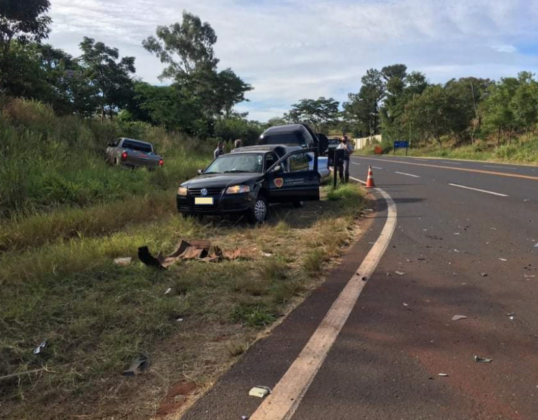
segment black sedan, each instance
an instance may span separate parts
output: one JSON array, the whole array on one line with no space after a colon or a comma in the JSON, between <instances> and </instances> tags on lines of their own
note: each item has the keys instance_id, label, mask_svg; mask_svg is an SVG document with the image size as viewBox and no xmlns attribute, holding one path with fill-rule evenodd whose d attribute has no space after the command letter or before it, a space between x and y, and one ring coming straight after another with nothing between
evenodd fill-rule
<instances>
[{"instance_id":1,"label":"black sedan","mask_svg":"<svg viewBox=\"0 0 538 420\"><path fill-rule=\"evenodd\" d=\"M270 203L291 203L296 207L301 207L304 201L319 200L320 177L317 165L317 149L304 149L296 147L285 147L281 145L267 145L239 148L228 154L222 155L216 159L197 177L180 185L177 194L177 207L179 212L185 215L220 215L232 213L245 213L251 222L263 222L267 216ZM308 167L313 152L316 157L313 170Z\"/></svg>"}]
</instances>

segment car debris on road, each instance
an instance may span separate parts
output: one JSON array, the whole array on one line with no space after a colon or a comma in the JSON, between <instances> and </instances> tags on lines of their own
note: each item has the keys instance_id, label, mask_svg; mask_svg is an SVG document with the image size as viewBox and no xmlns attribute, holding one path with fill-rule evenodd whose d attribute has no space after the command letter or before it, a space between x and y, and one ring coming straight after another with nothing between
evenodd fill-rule
<instances>
[{"instance_id":1,"label":"car debris on road","mask_svg":"<svg viewBox=\"0 0 538 420\"><path fill-rule=\"evenodd\" d=\"M494 360L493 359L485 358L475 355L474 358L475 362L482 363L490 363Z\"/></svg>"},{"instance_id":2,"label":"car debris on road","mask_svg":"<svg viewBox=\"0 0 538 420\"><path fill-rule=\"evenodd\" d=\"M467 319L467 316L461 315L454 315L452 319L452 321L456 321L460 320Z\"/></svg>"},{"instance_id":3,"label":"car debris on road","mask_svg":"<svg viewBox=\"0 0 538 420\"><path fill-rule=\"evenodd\" d=\"M45 339L42 343L33 350L33 354L35 355L42 354L45 350L48 344L48 341L46 340Z\"/></svg>"},{"instance_id":4,"label":"car debris on road","mask_svg":"<svg viewBox=\"0 0 538 420\"><path fill-rule=\"evenodd\" d=\"M261 386L256 386L249 391L249 396L255 396L253 397L263 398L270 394L272 392L270 388L269 387Z\"/></svg>"}]
</instances>

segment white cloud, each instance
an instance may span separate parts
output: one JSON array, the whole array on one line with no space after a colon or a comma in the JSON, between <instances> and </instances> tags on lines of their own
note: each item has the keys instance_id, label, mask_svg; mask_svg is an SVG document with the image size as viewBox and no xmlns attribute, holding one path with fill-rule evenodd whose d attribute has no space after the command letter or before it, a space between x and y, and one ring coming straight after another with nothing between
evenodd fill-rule
<instances>
[{"instance_id":1,"label":"white cloud","mask_svg":"<svg viewBox=\"0 0 538 420\"><path fill-rule=\"evenodd\" d=\"M77 46L83 36L90 36L120 49L121 54L136 56L138 75L150 82L157 83L157 77L162 69L161 63L142 48L141 41L153 34L157 25L167 25L181 20L181 13L185 9L213 25L219 39L215 49L222 68L230 67L256 88L247 95L251 101L240 106L240 110L250 110L252 118L266 119L279 114L299 99L331 96L344 101L347 92L356 91L360 88L360 79L367 69L395 63L406 63L410 69L426 72L431 81L442 82L453 77L472 75L494 78L515 74L522 70L538 71L538 57L517 54L517 45L538 39L538 0L450 0L308 0L196 0L114 0L52 0L53 30L51 43L74 54L78 53Z\"/></svg>"}]
</instances>

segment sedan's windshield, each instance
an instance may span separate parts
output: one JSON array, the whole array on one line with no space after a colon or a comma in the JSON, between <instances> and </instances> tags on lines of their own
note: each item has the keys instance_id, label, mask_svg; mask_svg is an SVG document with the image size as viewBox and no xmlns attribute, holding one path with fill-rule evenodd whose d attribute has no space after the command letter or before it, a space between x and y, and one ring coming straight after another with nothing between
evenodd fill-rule
<instances>
[{"instance_id":1,"label":"sedan's windshield","mask_svg":"<svg viewBox=\"0 0 538 420\"><path fill-rule=\"evenodd\" d=\"M204 173L259 173L263 172L263 154L252 154L233 154L223 155L218 158L208 167Z\"/></svg>"}]
</instances>

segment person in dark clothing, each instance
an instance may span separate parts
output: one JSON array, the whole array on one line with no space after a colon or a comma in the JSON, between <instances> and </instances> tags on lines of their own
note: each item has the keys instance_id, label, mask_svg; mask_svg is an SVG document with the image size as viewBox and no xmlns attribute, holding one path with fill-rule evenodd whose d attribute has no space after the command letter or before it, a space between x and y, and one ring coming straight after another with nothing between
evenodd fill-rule
<instances>
[{"instance_id":1,"label":"person in dark clothing","mask_svg":"<svg viewBox=\"0 0 538 420\"><path fill-rule=\"evenodd\" d=\"M214 152L214 159L218 158L221 155L225 154L224 147L224 143L223 141L219 141L217 147Z\"/></svg>"},{"instance_id":2,"label":"person in dark clothing","mask_svg":"<svg viewBox=\"0 0 538 420\"><path fill-rule=\"evenodd\" d=\"M338 170L339 172L340 182L345 183L349 182L349 177L350 157L354 150L352 145L347 136L344 135L339 144L336 150L344 150L342 159L339 163Z\"/></svg>"}]
</instances>

